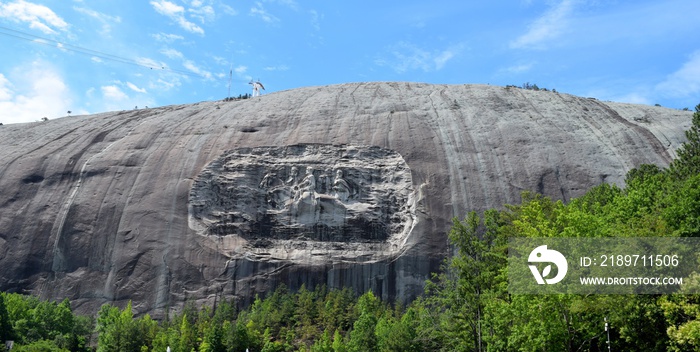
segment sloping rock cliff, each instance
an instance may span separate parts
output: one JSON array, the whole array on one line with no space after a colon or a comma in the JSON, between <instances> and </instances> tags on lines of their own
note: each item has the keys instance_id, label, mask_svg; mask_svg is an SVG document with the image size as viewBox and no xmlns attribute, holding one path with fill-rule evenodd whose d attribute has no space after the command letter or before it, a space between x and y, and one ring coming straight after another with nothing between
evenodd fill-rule
<instances>
[{"instance_id":1,"label":"sloping rock cliff","mask_svg":"<svg viewBox=\"0 0 700 352\"><path fill-rule=\"evenodd\" d=\"M531 190L565 201L602 182L622 184L626 171L645 162L667 166L690 124L691 113L658 107L603 102L559 93L479 85L435 85L408 83L359 83L291 90L242 101L220 101L72 117L38 123L0 126L0 290L30 292L48 298L70 297L78 310L94 312L101 303L133 300L135 310L161 316L166 309L181 306L186 300L208 303L221 296L235 296L244 300L281 282L293 287L317 285L349 286L360 292L370 288L385 298L410 298L421 292L423 282L446 254L446 237L451 217L519 201L520 191Z\"/></svg>"}]
</instances>

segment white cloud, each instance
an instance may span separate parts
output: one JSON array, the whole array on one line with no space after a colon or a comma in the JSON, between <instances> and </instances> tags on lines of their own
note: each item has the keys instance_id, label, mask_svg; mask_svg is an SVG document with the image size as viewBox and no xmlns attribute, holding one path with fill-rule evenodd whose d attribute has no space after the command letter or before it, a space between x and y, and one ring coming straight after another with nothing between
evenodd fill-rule
<instances>
[{"instance_id":1,"label":"white cloud","mask_svg":"<svg viewBox=\"0 0 700 352\"><path fill-rule=\"evenodd\" d=\"M192 17L199 19L201 23L207 23L215 20L216 16L214 9L210 6L203 6L187 10L192 14Z\"/></svg>"},{"instance_id":2,"label":"white cloud","mask_svg":"<svg viewBox=\"0 0 700 352\"><path fill-rule=\"evenodd\" d=\"M57 42L55 46L56 46L56 48L64 52L68 52L68 50L66 50L63 43Z\"/></svg>"},{"instance_id":3,"label":"white cloud","mask_svg":"<svg viewBox=\"0 0 700 352\"><path fill-rule=\"evenodd\" d=\"M118 86L114 85L108 86L102 86L101 89L104 100L105 99L112 102L119 102L127 100L129 98L127 94L122 91Z\"/></svg>"},{"instance_id":4,"label":"white cloud","mask_svg":"<svg viewBox=\"0 0 700 352\"><path fill-rule=\"evenodd\" d=\"M155 81L149 82L149 89L159 91L161 92L168 91L174 88L182 86L181 80L176 76L172 76L165 78L160 78Z\"/></svg>"},{"instance_id":5,"label":"white cloud","mask_svg":"<svg viewBox=\"0 0 700 352\"><path fill-rule=\"evenodd\" d=\"M581 86L582 90L571 93L579 96L588 97L594 97L603 101L610 101L637 104L651 105L656 102L649 98L655 96L653 90L647 85L645 80L631 79L615 79L591 77L585 85Z\"/></svg>"},{"instance_id":6,"label":"white cloud","mask_svg":"<svg viewBox=\"0 0 700 352\"><path fill-rule=\"evenodd\" d=\"M182 28L189 32L203 35L204 34L204 30L200 27L194 23L187 20L182 16L177 18L177 22L180 26Z\"/></svg>"},{"instance_id":7,"label":"white cloud","mask_svg":"<svg viewBox=\"0 0 700 352\"><path fill-rule=\"evenodd\" d=\"M43 5L36 4L22 0L13 2L0 4L0 18L6 18L16 22L25 22L29 23L30 28L39 30L46 34L52 34L57 32L53 28L63 31L68 30L68 24L51 9Z\"/></svg>"},{"instance_id":8,"label":"white cloud","mask_svg":"<svg viewBox=\"0 0 700 352\"><path fill-rule=\"evenodd\" d=\"M101 63L103 62L101 58L93 56L92 58L91 56L91 60L96 63Z\"/></svg>"},{"instance_id":9,"label":"white cloud","mask_svg":"<svg viewBox=\"0 0 700 352\"><path fill-rule=\"evenodd\" d=\"M160 0L156 1L151 1L150 3L158 13L170 17L174 17L182 15L184 12L184 7L178 5L174 3L164 0Z\"/></svg>"},{"instance_id":10,"label":"white cloud","mask_svg":"<svg viewBox=\"0 0 700 352\"><path fill-rule=\"evenodd\" d=\"M142 57L140 57L135 60L139 65L147 67L154 69L163 69L168 68L167 64L148 58Z\"/></svg>"},{"instance_id":11,"label":"white cloud","mask_svg":"<svg viewBox=\"0 0 700 352\"><path fill-rule=\"evenodd\" d=\"M234 16L238 15L238 11L237 11L232 7L228 5L224 4L219 5L224 9L224 13L228 14L229 15Z\"/></svg>"},{"instance_id":12,"label":"white cloud","mask_svg":"<svg viewBox=\"0 0 700 352\"><path fill-rule=\"evenodd\" d=\"M462 50L463 45L457 45L444 50L430 51L421 48L413 44L403 41L389 47L388 54L374 61L376 65L390 67L398 73L403 73L413 70L422 70L426 72L436 71L440 70Z\"/></svg>"},{"instance_id":13,"label":"white cloud","mask_svg":"<svg viewBox=\"0 0 700 352\"><path fill-rule=\"evenodd\" d=\"M159 33L155 34L150 35L155 39L160 42L169 43L171 43L177 40L182 40L185 38L184 37L174 34Z\"/></svg>"},{"instance_id":14,"label":"white cloud","mask_svg":"<svg viewBox=\"0 0 700 352\"><path fill-rule=\"evenodd\" d=\"M682 98L697 95L700 91L700 49L691 54L687 61L675 72L667 76L665 80L656 87L656 89L666 96L673 97L678 97Z\"/></svg>"},{"instance_id":15,"label":"white cloud","mask_svg":"<svg viewBox=\"0 0 700 352\"><path fill-rule=\"evenodd\" d=\"M87 8L79 7L74 7L74 10L78 12L93 18L97 20L102 23L102 29L100 33L103 35L107 35L111 32L112 24L115 23L121 23L121 18L118 16L112 16L92 10Z\"/></svg>"},{"instance_id":16,"label":"white cloud","mask_svg":"<svg viewBox=\"0 0 700 352\"><path fill-rule=\"evenodd\" d=\"M632 104L636 104L651 105L651 101L647 98L645 94L639 93L628 93L628 94L617 96L610 97L608 100L619 102L623 102Z\"/></svg>"},{"instance_id":17,"label":"white cloud","mask_svg":"<svg viewBox=\"0 0 700 352\"><path fill-rule=\"evenodd\" d=\"M218 65L227 65L228 63L228 62L225 58L218 56L214 56L212 57L217 64Z\"/></svg>"},{"instance_id":18,"label":"white cloud","mask_svg":"<svg viewBox=\"0 0 700 352\"><path fill-rule=\"evenodd\" d=\"M137 92L138 93L147 93L147 92L144 88L140 88L134 84L130 82L127 82L127 87L133 91Z\"/></svg>"},{"instance_id":19,"label":"white cloud","mask_svg":"<svg viewBox=\"0 0 700 352\"><path fill-rule=\"evenodd\" d=\"M448 61L455 57L455 52L451 50L445 50L437 55L433 60L435 63L435 69L438 70L442 69Z\"/></svg>"},{"instance_id":20,"label":"white cloud","mask_svg":"<svg viewBox=\"0 0 700 352\"><path fill-rule=\"evenodd\" d=\"M530 71L533 68L534 64L530 63L526 64L519 64L508 67L504 69L499 70L499 73L512 74L518 74Z\"/></svg>"},{"instance_id":21,"label":"white cloud","mask_svg":"<svg viewBox=\"0 0 700 352\"><path fill-rule=\"evenodd\" d=\"M184 15L185 11L184 7L178 5L174 3L170 2L166 0L159 0L155 1L151 1L150 4L152 5L156 12L169 18L178 24L180 27L189 32L204 35L204 30L200 27L193 23L187 20Z\"/></svg>"},{"instance_id":22,"label":"white cloud","mask_svg":"<svg viewBox=\"0 0 700 352\"><path fill-rule=\"evenodd\" d=\"M267 2L271 2L280 4L288 7L296 11L299 7L296 1L294 0L264 0Z\"/></svg>"},{"instance_id":23,"label":"white cloud","mask_svg":"<svg viewBox=\"0 0 700 352\"><path fill-rule=\"evenodd\" d=\"M185 60L182 65L187 69L194 73L203 77L207 79L211 79L212 78L212 74L211 73L207 71L202 69L194 64L195 63L189 60Z\"/></svg>"},{"instance_id":24,"label":"white cloud","mask_svg":"<svg viewBox=\"0 0 700 352\"><path fill-rule=\"evenodd\" d=\"M246 73L248 68L245 66L242 65L235 68L234 71L235 72L240 75Z\"/></svg>"},{"instance_id":25,"label":"white cloud","mask_svg":"<svg viewBox=\"0 0 700 352\"><path fill-rule=\"evenodd\" d=\"M183 54L179 51L174 49L168 48L166 49L161 50L161 53L167 56L168 58L173 59L181 59L183 58Z\"/></svg>"},{"instance_id":26,"label":"white cloud","mask_svg":"<svg viewBox=\"0 0 700 352\"><path fill-rule=\"evenodd\" d=\"M554 6L537 19L528 27L528 31L510 43L510 48L542 48L546 41L554 39L558 37L566 27L576 4L575 0L563 0Z\"/></svg>"},{"instance_id":27,"label":"white cloud","mask_svg":"<svg viewBox=\"0 0 700 352\"><path fill-rule=\"evenodd\" d=\"M102 96L99 109L101 111L110 111L132 109L136 107L155 106L156 104L152 97L144 94L146 90L138 87L132 83L128 82L125 85L130 89L139 93L143 93L133 97L128 95L120 86L124 85L122 82L117 81L111 85L101 86L100 89ZM91 96L95 91L91 89L86 94L86 96Z\"/></svg>"},{"instance_id":28,"label":"white cloud","mask_svg":"<svg viewBox=\"0 0 700 352\"><path fill-rule=\"evenodd\" d=\"M268 23L275 23L281 21L277 17L271 14L266 10L261 2L256 2L255 4L256 6L251 8L250 11L250 15L252 16L261 18L264 21Z\"/></svg>"},{"instance_id":29,"label":"white cloud","mask_svg":"<svg viewBox=\"0 0 700 352\"><path fill-rule=\"evenodd\" d=\"M0 102L2 102L7 101L12 99L14 95L11 82L2 74L0 72Z\"/></svg>"},{"instance_id":30,"label":"white cloud","mask_svg":"<svg viewBox=\"0 0 700 352\"><path fill-rule=\"evenodd\" d=\"M279 65L275 66L268 66L263 69L266 71L285 71L289 70L289 67L286 65Z\"/></svg>"},{"instance_id":31,"label":"white cloud","mask_svg":"<svg viewBox=\"0 0 700 352\"><path fill-rule=\"evenodd\" d=\"M30 64L15 68L8 77L0 73L0 123L16 123L37 121L44 117L52 118L65 116L67 111L72 109L72 94L61 76L48 63L36 61Z\"/></svg>"},{"instance_id":32,"label":"white cloud","mask_svg":"<svg viewBox=\"0 0 700 352\"><path fill-rule=\"evenodd\" d=\"M311 16L311 26L317 31L321 31L320 22L324 17L324 14L320 14L315 10L310 10L309 13Z\"/></svg>"}]
</instances>

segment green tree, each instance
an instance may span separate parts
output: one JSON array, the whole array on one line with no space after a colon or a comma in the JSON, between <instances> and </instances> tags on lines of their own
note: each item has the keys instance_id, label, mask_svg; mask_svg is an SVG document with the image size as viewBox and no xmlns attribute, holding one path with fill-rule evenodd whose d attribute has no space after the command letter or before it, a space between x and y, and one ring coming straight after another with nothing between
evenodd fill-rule
<instances>
[{"instance_id":1,"label":"green tree","mask_svg":"<svg viewBox=\"0 0 700 352\"><path fill-rule=\"evenodd\" d=\"M648 179L654 177L663 173L663 169L656 165L650 164L643 164L638 167L631 170L626 174L625 183L628 187L632 186L638 183L642 183Z\"/></svg>"},{"instance_id":2,"label":"green tree","mask_svg":"<svg viewBox=\"0 0 700 352\"><path fill-rule=\"evenodd\" d=\"M321 336L315 343L311 345L310 352L333 352L332 342L330 334L328 330L325 330Z\"/></svg>"},{"instance_id":3,"label":"green tree","mask_svg":"<svg viewBox=\"0 0 700 352\"><path fill-rule=\"evenodd\" d=\"M104 304L98 313L96 329L98 334L98 352L119 351L122 346L124 337L121 336L126 334L126 333L121 325L119 308L107 304Z\"/></svg>"},{"instance_id":4,"label":"green tree","mask_svg":"<svg viewBox=\"0 0 700 352\"><path fill-rule=\"evenodd\" d=\"M347 352L347 347L344 341L343 337L340 333L339 330L336 329L333 336L332 348L334 352Z\"/></svg>"},{"instance_id":5,"label":"green tree","mask_svg":"<svg viewBox=\"0 0 700 352\"><path fill-rule=\"evenodd\" d=\"M226 351L226 348L224 338L224 333L225 325L223 321L217 319L211 321L207 324L205 324L204 329L202 333L203 337L203 341L200 345L199 352L222 352Z\"/></svg>"},{"instance_id":6,"label":"green tree","mask_svg":"<svg viewBox=\"0 0 700 352\"><path fill-rule=\"evenodd\" d=\"M13 335L12 326L9 314L6 307L5 302L4 293L0 293L0 344L4 344L4 341L13 339Z\"/></svg>"},{"instance_id":7,"label":"green tree","mask_svg":"<svg viewBox=\"0 0 700 352\"><path fill-rule=\"evenodd\" d=\"M416 332L417 318L415 309L411 307L402 315L396 317L388 311L384 316L380 318L376 325L375 332L377 339L378 351L391 351L402 352L421 351L422 349L416 338Z\"/></svg>"},{"instance_id":8,"label":"green tree","mask_svg":"<svg viewBox=\"0 0 700 352\"><path fill-rule=\"evenodd\" d=\"M12 352L69 352L69 349L62 348L56 345L53 341L45 340L39 340L30 343L26 345L20 345L13 347Z\"/></svg>"},{"instance_id":9,"label":"green tree","mask_svg":"<svg viewBox=\"0 0 700 352\"><path fill-rule=\"evenodd\" d=\"M700 174L700 103L695 107L695 111L692 118L692 124L689 130L685 131L687 142L683 143L681 147L676 151L677 157L669 166L669 171L672 176L678 179L683 179L689 176Z\"/></svg>"},{"instance_id":10,"label":"green tree","mask_svg":"<svg viewBox=\"0 0 700 352\"><path fill-rule=\"evenodd\" d=\"M318 304L323 305L319 308L318 317L320 329L333 331L340 328L340 332L347 331L351 328L354 321L356 319L354 306L356 299L352 291L348 288L344 288L340 290L332 290L327 293L324 300Z\"/></svg>"},{"instance_id":11,"label":"green tree","mask_svg":"<svg viewBox=\"0 0 700 352\"><path fill-rule=\"evenodd\" d=\"M669 351L696 351L700 350L700 295L669 295L663 296L659 299L659 304L668 323L667 333L670 340Z\"/></svg>"},{"instance_id":12,"label":"green tree","mask_svg":"<svg viewBox=\"0 0 700 352\"><path fill-rule=\"evenodd\" d=\"M353 327L350 333L350 338L348 344L348 350L352 352L373 351L377 349L377 339L375 334L375 330L378 319L377 317L381 314L381 303L371 290L359 297L356 308L359 314L358 319L354 322Z\"/></svg>"},{"instance_id":13,"label":"green tree","mask_svg":"<svg viewBox=\"0 0 700 352\"><path fill-rule=\"evenodd\" d=\"M131 301L121 312L117 307L106 304L102 306L98 314L96 329L98 333L98 343L97 352L105 352L140 351L144 348L149 349L156 334L156 328L157 324L147 315L140 319L134 320Z\"/></svg>"},{"instance_id":14,"label":"green tree","mask_svg":"<svg viewBox=\"0 0 700 352\"><path fill-rule=\"evenodd\" d=\"M188 352L196 350L196 339L195 330L192 324L188 319L187 314L183 314L180 324L179 331L179 337L178 342L176 346L176 351L181 352Z\"/></svg>"},{"instance_id":15,"label":"green tree","mask_svg":"<svg viewBox=\"0 0 700 352\"><path fill-rule=\"evenodd\" d=\"M673 230L673 235L685 237L700 237L700 173L698 174L689 176L681 182L676 182L663 189L664 203L660 210L660 216Z\"/></svg>"},{"instance_id":16,"label":"green tree","mask_svg":"<svg viewBox=\"0 0 700 352\"><path fill-rule=\"evenodd\" d=\"M426 286L427 297L421 318L427 323L421 323L417 333L422 339L426 336L432 336L433 341L428 340L424 348L429 348L436 343L444 350L463 351L485 351L484 334L486 303L498 295L505 289L502 284L505 279L502 273L505 267L506 255L506 246L505 239L499 232L500 217L499 212L492 210L484 213L484 221L474 212L470 212L464 220L453 219L453 226L448 237L456 252L448 262L445 273L438 276L436 283L428 282ZM435 312L441 312L436 317Z\"/></svg>"}]
</instances>

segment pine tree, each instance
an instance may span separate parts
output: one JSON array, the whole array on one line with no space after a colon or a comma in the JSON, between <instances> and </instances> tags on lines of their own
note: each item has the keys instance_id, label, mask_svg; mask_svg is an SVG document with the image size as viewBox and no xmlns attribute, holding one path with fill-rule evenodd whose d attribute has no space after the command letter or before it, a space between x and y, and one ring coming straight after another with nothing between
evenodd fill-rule
<instances>
[{"instance_id":1,"label":"pine tree","mask_svg":"<svg viewBox=\"0 0 700 352\"><path fill-rule=\"evenodd\" d=\"M690 176L700 174L700 103L695 108L695 112L692 119L692 124L689 130L685 131L685 134L688 141L682 144L676 153L678 157L673 161L669 167L669 171L674 178L680 179L684 179Z\"/></svg>"},{"instance_id":2,"label":"pine tree","mask_svg":"<svg viewBox=\"0 0 700 352\"><path fill-rule=\"evenodd\" d=\"M347 348L343 340L343 338L339 331L339 330L336 329L334 333L332 345L332 348L334 352L347 352Z\"/></svg>"},{"instance_id":3,"label":"pine tree","mask_svg":"<svg viewBox=\"0 0 700 352\"><path fill-rule=\"evenodd\" d=\"M4 341L12 339L13 334L12 333L12 328L8 312L5 305L4 294L0 293L0 344L4 345Z\"/></svg>"}]
</instances>

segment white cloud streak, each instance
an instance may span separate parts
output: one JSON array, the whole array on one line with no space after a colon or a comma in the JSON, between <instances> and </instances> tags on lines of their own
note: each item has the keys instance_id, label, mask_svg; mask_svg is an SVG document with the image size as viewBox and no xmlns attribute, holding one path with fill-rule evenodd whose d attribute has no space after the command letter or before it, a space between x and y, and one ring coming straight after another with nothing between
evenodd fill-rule
<instances>
[{"instance_id":1,"label":"white cloud streak","mask_svg":"<svg viewBox=\"0 0 700 352\"><path fill-rule=\"evenodd\" d=\"M286 6L296 11L300 8L299 7L298 3L294 0L264 0L267 2L271 2Z\"/></svg>"},{"instance_id":2,"label":"white cloud streak","mask_svg":"<svg viewBox=\"0 0 700 352\"><path fill-rule=\"evenodd\" d=\"M270 66L264 67L264 70L267 71L285 71L289 70L289 67L286 65L278 65L276 66Z\"/></svg>"},{"instance_id":3,"label":"white cloud streak","mask_svg":"<svg viewBox=\"0 0 700 352\"><path fill-rule=\"evenodd\" d=\"M673 73L667 76L665 80L656 87L656 89L666 96L680 98L689 97L700 93L700 49L691 54L686 62L682 66L682 67Z\"/></svg>"},{"instance_id":4,"label":"white cloud streak","mask_svg":"<svg viewBox=\"0 0 700 352\"><path fill-rule=\"evenodd\" d=\"M102 27L101 34L103 35L107 35L111 32L112 24L117 23L121 23L121 18L118 16L112 16L92 10L87 8L79 7L74 7L74 10L78 12L93 18L102 23Z\"/></svg>"},{"instance_id":5,"label":"white cloud streak","mask_svg":"<svg viewBox=\"0 0 700 352\"><path fill-rule=\"evenodd\" d=\"M184 57L182 53L179 51L174 49L168 48L166 49L161 50L161 53L171 59L181 59Z\"/></svg>"},{"instance_id":6,"label":"white cloud streak","mask_svg":"<svg viewBox=\"0 0 700 352\"><path fill-rule=\"evenodd\" d=\"M147 67L154 69L163 69L168 68L168 65L163 62L159 62L150 58L140 57L135 60L139 65Z\"/></svg>"},{"instance_id":7,"label":"white cloud streak","mask_svg":"<svg viewBox=\"0 0 700 352\"><path fill-rule=\"evenodd\" d=\"M102 97L100 100L100 110L107 111L122 110L136 108L142 108L146 106L155 106L156 104L152 97L146 94L147 92L145 88L141 88L130 82L122 83L124 82L116 81L109 85L101 86L100 90ZM140 94L131 96L121 88L125 86L130 90ZM86 94L86 96L92 96L95 90L91 88Z\"/></svg>"},{"instance_id":8,"label":"white cloud streak","mask_svg":"<svg viewBox=\"0 0 700 352\"><path fill-rule=\"evenodd\" d=\"M206 6L202 6L194 8L187 10L192 14L191 16L200 20L202 24L214 21L216 17L216 14L212 6Z\"/></svg>"},{"instance_id":9,"label":"white cloud streak","mask_svg":"<svg viewBox=\"0 0 700 352\"><path fill-rule=\"evenodd\" d=\"M506 75L519 74L524 73L529 71L534 67L534 63L529 63L525 64L518 64L514 65L498 70L498 74L508 74Z\"/></svg>"},{"instance_id":10,"label":"white cloud streak","mask_svg":"<svg viewBox=\"0 0 700 352\"><path fill-rule=\"evenodd\" d=\"M230 6L225 4L220 4L221 8L223 8L224 12L225 13L229 15L234 16L238 15L238 11L234 9L234 8Z\"/></svg>"},{"instance_id":11,"label":"white cloud streak","mask_svg":"<svg viewBox=\"0 0 700 352\"><path fill-rule=\"evenodd\" d=\"M324 14L320 14L315 10L310 10L309 13L311 16L311 25L317 32L321 30L320 21L324 18Z\"/></svg>"},{"instance_id":12,"label":"white cloud streak","mask_svg":"<svg viewBox=\"0 0 700 352\"><path fill-rule=\"evenodd\" d=\"M254 7L251 8L249 13L251 16L258 17L264 21L271 24L276 23L280 21L277 17L271 14L266 10L261 2L256 2Z\"/></svg>"},{"instance_id":13,"label":"white cloud streak","mask_svg":"<svg viewBox=\"0 0 700 352\"><path fill-rule=\"evenodd\" d=\"M390 55L375 60L375 64L382 66L388 66L398 73L403 73L415 70L421 70L425 72L438 71L444 68L447 63L458 55L462 51L463 45L457 45L444 50L430 51L421 48L413 44L403 41L389 47L388 51Z\"/></svg>"},{"instance_id":14,"label":"white cloud streak","mask_svg":"<svg viewBox=\"0 0 700 352\"><path fill-rule=\"evenodd\" d=\"M160 42L169 43L171 43L177 40L182 40L185 38L179 35L163 33L158 33L156 34L152 34L151 36L155 39Z\"/></svg>"},{"instance_id":15,"label":"white cloud streak","mask_svg":"<svg viewBox=\"0 0 700 352\"><path fill-rule=\"evenodd\" d=\"M130 82L127 82L127 87L133 91L138 93L142 93L144 94L148 92L143 88L140 88L134 84Z\"/></svg>"},{"instance_id":16,"label":"white cloud streak","mask_svg":"<svg viewBox=\"0 0 700 352\"><path fill-rule=\"evenodd\" d=\"M189 32L197 34L204 35L204 30L200 27L194 23L189 21L185 17L185 8L174 3L170 2L166 0L155 0L150 2L156 12L169 18L176 23L183 29Z\"/></svg>"},{"instance_id":17,"label":"white cloud streak","mask_svg":"<svg viewBox=\"0 0 700 352\"><path fill-rule=\"evenodd\" d=\"M514 49L524 49L529 48L540 49L544 48L545 43L560 36L563 31L567 26L576 4L576 0L563 0L554 6L537 19L528 27L528 31L510 43L510 47Z\"/></svg>"},{"instance_id":18,"label":"white cloud streak","mask_svg":"<svg viewBox=\"0 0 700 352\"><path fill-rule=\"evenodd\" d=\"M101 88L102 94L104 99L114 102L119 102L129 99L128 95L121 90L118 86L114 85L108 86L102 86Z\"/></svg>"},{"instance_id":19,"label":"white cloud streak","mask_svg":"<svg viewBox=\"0 0 700 352\"><path fill-rule=\"evenodd\" d=\"M66 22L51 9L43 5L36 4L22 0L13 2L0 4L0 18L6 18L15 22L22 22L29 23L30 28L39 30L46 34L56 34L55 29L62 31L67 31L69 26Z\"/></svg>"},{"instance_id":20,"label":"white cloud streak","mask_svg":"<svg viewBox=\"0 0 700 352\"><path fill-rule=\"evenodd\" d=\"M160 0L156 1L151 1L150 3L158 13L170 17L175 17L181 15L184 11L184 7L178 5L174 3L164 0Z\"/></svg>"},{"instance_id":21,"label":"white cloud streak","mask_svg":"<svg viewBox=\"0 0 700 352\"><path fill-rule=\"evenodd\" d=\"M212 75L211 72L209 72L197 66L190 60L186 60L183 62L183 66L190 71L207 79L212 79Z\"/></svg>"}]
</instances>

